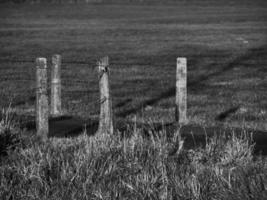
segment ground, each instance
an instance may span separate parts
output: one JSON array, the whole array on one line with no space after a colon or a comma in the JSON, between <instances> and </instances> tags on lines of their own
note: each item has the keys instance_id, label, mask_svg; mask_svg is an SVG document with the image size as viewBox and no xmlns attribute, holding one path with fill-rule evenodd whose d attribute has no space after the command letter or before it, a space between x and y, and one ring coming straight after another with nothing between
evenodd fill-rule
<instances>
[{"instance_id":1,"label":"ground","mask_svg":"<svg viewBox=\"0 0 267 200\"><path fill-rule=\"evenodd\" d=\"M97 74L95 68L96 62L100 57L108 55L110 59L110 78L114 112L117 119L121 118L130 120L134 119L141 120L166 123L174 121L175 70L177 57L186 57L188 61L188 115L189 123L206 126L217 125L222 125L234 127L244 127L267 131L267 125L267 46L266 42L267 24L267 5L262 1L256 1L232 2L225 0L225 3L213 1L192 4L184 2L173 5L44 5L1 5L0 20L0 82L1 106L5 106L11 101L18 112L34 114L35 65L34 60L38 57L47 57L50 65L52 54L61 54L63 58L62 72L63 86L63 108L68 115L79 116L86 119L95 118L99 112L99 95Z\"/></svg>"},{"instance_id":2,"label":"ground","mask_svg":"<svg viewBox=\"0 0 267 200\"><path fill-rule=\"evenodd\" d=\"M267 45L266 41L267 25L267 2L256 0L207 0L203 1L187 0L171 5L120 5L116 4L58 5L1 4L0 12L0 107L5 107L12 103L13 110L2 108L0 126L0 199L91 199L95 200L106 199L165 199L214 199L218 200L241 199L267 199L267 141L266 133L267 129ZM34 60L38 57L48 57L50 74L51 58L53 54L61 54L63 58L62 70L63 88L63 107L66 116L51 119L50 128L57 124L54 132L73 130L68 135L82 132L85 127L81 122L87 122L96 130L98 125L99 101L98 76L95 63L102 57L108 55L110 59L110 77L112 98L116 125L121 124L125 131L116 130L114 135L97 134L93 138L81 133L79 137L50 137L44 142L33 136L12 121L13 111L30 119L34 116L35 93L35 65ZM188 117L189 125L173 131L175 92L176 57L186 57L188 61ZM229 134L222 130L222 126L237 128L227 128ZM28 129L35 127L34 123L27 123ZM250 129L256 129L252 137ZM124 122L129 120L137 123Z\"/></svg>"}]
</instances>

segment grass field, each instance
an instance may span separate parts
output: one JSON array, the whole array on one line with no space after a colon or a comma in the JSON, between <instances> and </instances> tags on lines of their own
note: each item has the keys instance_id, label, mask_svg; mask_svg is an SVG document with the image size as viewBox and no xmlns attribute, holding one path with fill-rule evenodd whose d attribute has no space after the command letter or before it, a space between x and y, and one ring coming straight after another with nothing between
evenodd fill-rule
<instances>
[{"instance_id":1,"label":"grass field","mask_svg":"<svg viewBox=\"0 0 267 200\"><path fill-rule=\"evenodd\" d=\"M126 4L51 5L5 4L0 4L0 106L2 111L0 121L0 199L65 199L108 200L112 199L147 200L153 199L168 200L205 200L209 199L222 200L257 200L267 199L267 162L266 157L254 154L256 147L247 128L267 131L267 4L263 1L236 0L206 1L187 0L179 3L162 5ZM6 109L10 102L19 114L34 115L35 93L35 65L34 60L38 57L47 57L51 65L51 56L56 53L63 55L63 108L68 115L79 116L85 119L96 118L99 112L99 102L98 77L95 67L98 59L106 55L110 56L111 89L116 119L169 123L174 121L175 72L177 57L188 57L188 111L189 125L197 124L201 127L219 126L240 127L241 133L222 134L209 138L205 128L204 144L200 146L193 143L188 147L187 140L178 140L181 129L170 134L164 128L159 130L152 126L145 137L136 123L125 122L127 130L123 133L116 130L112 137L100 134L90 137L85 134L72 138L50 138L44 143L26 130L21 130L18 124L12 120L14 110ZM194 142L201 138L191 133ZM132 137L119 137L124 134Z\"/></svg>"},{"instance_id":2,"label":"grass field","mask_svg":"<svg viewBox=\"0 0 267 200\"><path fill-rule=\"evenodd\" d=\"M267 48L266 44L267 22L267 6L260 2L250 3L237 3L226 1L218 3L183 3L172 5L29 5L1 5L0 20L0 61L1 105L5 105L12 97L14 106L29 110L34 107L35 66L34 61L36 57L47 57L51 63L51 55L57 53L63 56L63 103L65 110L74 115L90 118L98 113L98 90L97 75L94 68L97 59L106 55L110 56L111 64L111 86L114 110L117 116L130 119L135 115L146 119L150 118L154 121L173 121L174 105L176 57L186 56L188 60L188 112L189 122L206 125L211 125L223 123L230 126L243 126L266 130L267 110L267 92Z\"/></svg>"}]
</instances>

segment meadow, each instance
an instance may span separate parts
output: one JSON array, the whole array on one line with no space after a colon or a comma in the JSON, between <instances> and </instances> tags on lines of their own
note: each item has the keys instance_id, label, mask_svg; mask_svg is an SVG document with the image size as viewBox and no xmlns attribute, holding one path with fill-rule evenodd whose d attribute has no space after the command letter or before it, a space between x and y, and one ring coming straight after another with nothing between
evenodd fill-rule
<instances>
[{"instance_id":1,"label":"meadow","mask_svg":"<svg viewBox=\"0 0 267 200\"><path fill-rule=\"evenodd\" d=\"M17 144L1 150L0 196L4 199L171 199L265 199L267 189L266 158L253 156L253 144L245 129L267 131L267 46L266 42L267 26L267 4L263 1L232 1L228 0L218 1L184 1L173 4L79 4L75 5L61 4L0 4L0 105L3 109L0 130L2 148L6 144ZM164 131L159 133L160 137L150 136L145 139L140 136L138 128L134 127L128 128L133 138L89 138L83 135L73 139L65 138L50 138L48 143L40 143L23 131L7 116L12 115L5 110L11 102L13 110L19 114L34 115L35 97L35 58L40 57L47 57L50 64L52 54L62 54L63 107L66 114L86 119L97 118L99 111L99 95L96 63L99 58L108 55L110 59L110 79L115 120L167 123L174 122L176 57L184 57L188 58L188 124L197 124L204 127L214 126L237 127L244 129L244 137L238 138L234 135L227 139L223 137L208 139L204 147L180 150L169 156L169 146L176 145L175 140L164 138Z\"/></svg>"},{"instance_id":2,"label":"meadow","mask_svg":"<svg viewBox=\"0 0 267 200\"><path fill-rule=\"evenodd\" d=\"M266 85L266 8L256 1L255 4L218 4L214 3L166 5L74 5L11 5L1 6L0 22L1 64L1 105L9 103L12 98L14 104L29 110L35 105L33 100L35 83L35 65L34 60L38 57L46 57L51 61L51 56L56 53L63 55L63 105L68 113L85 117L96 115L99 110L95 103L99 99L97 74L95 70L96 62L100 57L109 55L111 64L111 88L113 99L114 111L118 117L129 118L136 114L157 121L171 122L174 110L175 79L176 57L188 57L188 116L190 122L206 125L221 123L217 118L221 114L236 107L237 111L223 119L223 123L232 126L244 126L266 130ZM148 106L152 106L153 110L144 109Z\"/></svg>"}]
</instances>

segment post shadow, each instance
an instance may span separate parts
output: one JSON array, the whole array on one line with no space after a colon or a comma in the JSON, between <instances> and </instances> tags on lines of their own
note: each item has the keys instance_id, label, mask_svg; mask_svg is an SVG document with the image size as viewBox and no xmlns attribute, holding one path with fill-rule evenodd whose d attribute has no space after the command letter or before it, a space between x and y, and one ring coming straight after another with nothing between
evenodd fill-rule
<instances>
[{"instance_id":1,"label":"post shadow","mask_svg":"<svg viewBox=\"0 0 267 200\"><path fill-rule=\"evenodd\" d=\"M95 134L98 127L98 120L85 120L81 118L65 115L62 116L52 117L49 118L49 137L63 137L61 138L68 137L74 137L80 135L85 129L88 135L93 135ZM36 123L34 119L34 116L28 117L30 116L19 116L19 118L23 118L26 120L20 122L20 127L21 129L25 129L31 131L36 131Z\"/></svg>"},{"instance_id":2,"label":"post shadow","mask_svg":"<svg viewBox=\"0 0 267 200\"><path fill-rule=\"evenodd\" d=\"M260 56L264 56L267 52L267 45L263 45L263 46L255 48L250 49L245 53L237 57L233 60L229 62L224 64L216 71L211 72L203 75L201 75L194 80L188 80L188 84L187 85L189 90L193 90L196 88L200 88L204 86L205 86L205 82L209 80L209 79L217 76L229 71L235 67L237 65L251 58L259 57L260 53ZM151 106L164 99L175 96L176 89L174 83L174 86L169 88L165 91L162 92L162 93L155 97L145 101L133 108L127 109L121 112L117 113L118 118L119 117L123 117L123 118L129 115L130 114L135 113L139 111L143 108L147 106ZM211 68L212 64L207 66L207 68ZM173 65L175 68L175 61Z\"/></svg>"},{"instance_id":3,"label":"post shadow","mask_svg":"<svg viewBox=\"0 0 267 200\"><path fill-rule=\"evenodd\" d=\"M215 117L215 120L219 121L223 121L232 114L236 113L240 107L240 105L236 106L235 106L221 113Z\"/></svg>"}]
</instances>

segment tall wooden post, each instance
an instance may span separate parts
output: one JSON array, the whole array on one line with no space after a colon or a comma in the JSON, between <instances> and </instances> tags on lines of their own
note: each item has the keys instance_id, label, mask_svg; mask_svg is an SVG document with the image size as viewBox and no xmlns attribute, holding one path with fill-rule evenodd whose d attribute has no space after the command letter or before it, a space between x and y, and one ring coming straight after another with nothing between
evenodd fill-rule
<instances>
[{"instance_id":1,"label":"tall wooden post","mask_svg":"<svg viewBox=\"0 0 267 200\"><path fill-rule=\"evenodd\" d=\"M52 61L51 80L51 115L56 116L58 116L62 114L61 101L61 56L59 55L53 55L52 57Z\"/></svg>"},{"instance_id":2,"label":"tall wooden post","mask_svg":"<svg viewBox=\"0 0 267 200\"><path fill-rule=\"evenodd\" d=\"M100 99L100 113L99 122L98 133L101 134L113 134L113 129L112 110L112 103L109 89L109 69L108 64L109 66L109 61L108 57L104 57L97 63L98 67L99 79Z\"/></svg>"},{"instance_id":3,"label":"tall wooden post","mask_svg":"<svg viewBox=\"0 0 267 200\"><path fill-rule=\"evenodd\" d=\"M177 122L182 125L186 123L187 123L187 62L186 58L177 58L177 62L176 81L176 103L175 116L176 122Z\"/></svg>"},{"instance_id":4,"label":"tall wooden post","mask_svg":"<svg viewBox=\"0 0 267 200\"><path fill-rule=\"evenodd\" d=\"M46 58L37 58L36 61L36 112L36 120L37 136L44 140L46 140L48 136L49 128L48 120L49 114L48 98L47 93L47 62Z\"/></svg>"}]
</instances>

